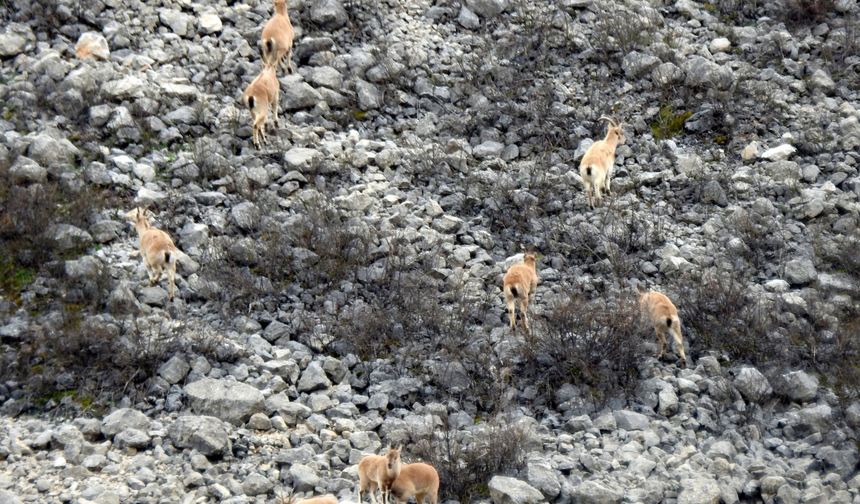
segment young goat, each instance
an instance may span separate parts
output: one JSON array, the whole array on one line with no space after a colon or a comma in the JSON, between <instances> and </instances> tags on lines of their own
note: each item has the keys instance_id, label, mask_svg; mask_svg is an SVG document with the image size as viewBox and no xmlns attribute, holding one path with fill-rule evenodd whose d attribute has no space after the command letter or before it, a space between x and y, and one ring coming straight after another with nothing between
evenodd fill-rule
<instances>
[{"instance_id":1,"label":"young goat","mask_svg":"<svg viewBox=\"0 0 860 504\"><path fill-rule=\"evenodd\" d=\"M288 73L292 73L292 51L294 32L288 13L286 0L274 0L274 14L264 27L261 38L262 48L262 57L265 62L274 67L279 66L284 67Z\"/></svg>"},{"instance_id":2,"label":"young goat","mask_svg":"<svg viewBox=\"0 0 860 504\"><path fill-rule=\"evenodd\" d=\"M243 101L248 108L252 119L253 141L257 148L261 148L262 144L267 143L265 129L270 109L274 116L273 121L276 128L279 124L278 112L279 106L279 93L280 89L274 67L264 62L264 66L260 73L249 85L245 90L243 96Z\"/></svg>"},{"instance_id":3,"label":"young goat","mask_svg":"<svg viewBox=\"0 0 860 504\"><path fill-rule=\"evenodd\" d=\"M410 498L414 497L417 504L424 504L425 498L429 497L431 504L438 504L438 492L440 483L438 474L433 466L423 463L403 464L399 475L396 480L392 483L391 490L396 503L406 503Z\"/></svg>"},{"instance_id":4,"label":"young goat","mask_svg":"<svg viewBox=\"0 0 860 504\"><path fill-rule=\"evenodd\" d=\"M126 218L132 222L139 236L139 251L148 270L150 285L156 285L160 279L162 272L166 267L169 283L169 299L173 300L175 293L175 279L176 267L179 251L170 237L167 233L151 226L147 217L148 210L138 207L125 214Z\"/></svg>"},{"instance_id":5,"label":"young goat","mask_svg":"<svg viewBox=\"0 0 860 504\"><path fill-rule=\"evenodd\" d=\"M677 308L667 296L659 292L653 291L640 291L639 296L640 310L649 319L655 330L660 349L658 360L663 357L667 342L666 333L671 331L682 367L686 367L686 358Z\"/></svg>"},{"instance_id":6,"label":"young goat","mask_svg":"<svg viewBox=\"0 0 860 504\"><path fill-rule=\"evenodd\" d=\"M510 267L503 278L503 291L508 312L511 330L516 330L516 306L519 305L522 325L527 334L529 330L527 312L530 298L534 296L538 281L536 266L536 255L532 253L525 253L523 262Z\"/></svg>"},{"instance_id":7,"label":"young goat","mask_svg":"<svg viewBox=\"0 0 860 504\"><path fill-rule=\"evenodd\" d=\"M580 173L590 207L594 209L595 201L598 205L601 201L601 190L605 188L607 195L611 195L611 178L615 161L615 152L618 145L624 143L625 139L621 124L612 118L602 115L599 120L605 120L609 123L606 135L604 139L593 143L586 152L580 163Z\"/></svg>"},{"instance_id":8,"label":"young goat","mask_svg":"<svg viewBox=\"0 0 860 504\"><path fill-rule=\"evenodd\" d=\"M375 492L377 487L381 490L383 504L387 504L391 483L397 478L401 471L400 447L396 448L389 448L385 456L373 455L364 456L358 465L359 482L358 497L358 503L362 502L361 496L363 492L370 491L371 501L376 504Z\"/></svg>"}]
</instances>

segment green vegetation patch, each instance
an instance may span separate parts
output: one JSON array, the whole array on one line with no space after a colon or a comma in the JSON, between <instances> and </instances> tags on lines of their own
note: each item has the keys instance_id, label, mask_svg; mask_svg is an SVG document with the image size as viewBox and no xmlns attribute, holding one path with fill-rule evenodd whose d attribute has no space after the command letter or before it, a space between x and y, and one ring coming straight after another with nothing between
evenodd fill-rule
<instances>
[{"instance_id":1,"label":"green vegetation patch","mask_svg":"<svg viewBox=\"0 0 860 504\"><path fill-rule=\"evenodd\" d=\"M692 116L692 112L686 111L675 113L671 106L666 105L661 108L655 121L650 126L653 135L655 139L660 140L672 138L682 133L686 121Z\"/></svg>"},{"instance_id":2,"label":"green vegetation patch","mask_svg":"<svg viewBox=\"0 0 860 504\"><path fill-rule=\"evenodd\" d=\"M20 298L20 292L34 281L37 272L33 268L22 267L15 263L12 259L7 257L0 260L0 288L4 295L17 303Z\"/></svg>"}]
</instances>

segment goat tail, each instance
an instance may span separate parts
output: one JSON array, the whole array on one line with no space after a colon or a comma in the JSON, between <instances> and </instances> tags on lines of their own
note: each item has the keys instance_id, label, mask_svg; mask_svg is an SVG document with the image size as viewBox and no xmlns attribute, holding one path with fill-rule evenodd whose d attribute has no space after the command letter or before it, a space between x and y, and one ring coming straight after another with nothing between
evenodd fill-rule
<instances>
[{"instance_id":1,"label":"goat tail","mask_svg":"<svg viewBox=\"0 0 860 504\"><path fill-rule=\"evenodd\" d=\"M247 104L249 109L253 110L255 105L255 97L253 96L249 96L247 100Z\"/></svg>"},{"instance_id":2,"label":"goat tail","mask_svg":"<svg viewBox=\"0 0 860 504\"><path fill-rule=\"evenodd\" d=\"M175 256L172 255L170 251L165 251L164 254L164 259L166 264L169 264L175 260Z\"/></svg>"},{"instance_id":3,"label":"goat tail","mask_svg":"<svg viewBox=\"0 0 860 504\"><path fill-rule=\"evenodd\" d=\"M671 328L673 323L673 319L671 317L667 317L666 319L666 323L668 328Z\"/></svg>"},{"instance_id":4,"label":"goat tail","mask_svg":"<svg viewBox=\"0 0 860 504\"><path fill-rule=\"evenodd\" d=\"M587 177L592 177L592 168L591 166L587 166L586 169L586 173Z\"/></svg>"},{"instance_id":5,"label":"goat tail","mask_svg":"<svg viewBox=\"0 0 860 504\"><path fill-rule=\"evenodd\" d=\"M519 296L516 285L511 285L509 288L511 293L514 298L518 298Z\"/></svg>"},{"instance_id":6,"label":"goat tail","mask_svg":"<svg viewBox=\"0 0 860 504\"><path fill-rule=\"evenodd\" d=\"M274 39L270 38L264 41L264 52L263 56L264 61L268 60L270 55L274 52L274 43L275 45Z\"/></svg>"}]
</instances>

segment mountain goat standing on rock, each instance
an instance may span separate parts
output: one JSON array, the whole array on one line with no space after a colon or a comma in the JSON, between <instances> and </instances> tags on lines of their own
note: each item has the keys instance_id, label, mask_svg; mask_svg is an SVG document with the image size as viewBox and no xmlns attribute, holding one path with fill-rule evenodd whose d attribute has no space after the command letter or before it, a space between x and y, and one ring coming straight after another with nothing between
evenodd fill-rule
<instances>
[{"instance_id":1,"label":"mountain goat standing on rock","mask_svg":"<svg viewBox=\"0 0 860 504\"><path fill-rule=\"evenodd\" d=\"M391 483L399 476L401 470L400 447L396 448L389 448L385 456L373 455L369 455L362 458L358 465L359 484L358 493L358 502L361 503L361 496L363 492L370 491L371 501L375 504L377 503L375 495L377 486L380 490L383 504L387 504L389 497Z\"/></svg>"},{"instance_id":2,"label":"mountain goat standing on rock","mask_svg":"<svg viewBox=\"0 0 860 504\"><path fill-rule=\"evenodd\" d=\"M125 214L126 218L132 222L139 236L139 253L143 258L149 274L150 285L155 286L160 279L162 272L166 267L169 283L169 299L173 300L175 293L175 281L176 267L179 251L170 237L167 233L151 226L147 218L148 210L138 207Z\"/></svg>"},{"instance_id":3,"label":"mountain goat standing on rock","mask_svg":"<svg viewBox=\"0 0 860 504\"><path fill-rule=\"evenodd\" d=\"M607 195L611 195L611 178L614 166L616 149L618 145L624 143L625 139L621 124L614 119L602 115L600 119L609 122L606 135L604 139L593 143L586 152L580 163L580 173L590 208L601 202L601 190L605 188Z\"/></svg>"},{"instance_id":4,"label":"mountain goat standing on rock","mask_svg":"<svg viewBox=\"0 0 860 504\"><path fill-rule=\"evenodd\" d=\"M279 125L279 94L280 88L274 66L265 63L260 73L249 85L243 93L243 103L248 107L252 120L253 141L256 147L260 148L266 141L266 125L270 109L273 114L273 122L276 129Z\"/></svg>"},{"instance_id":5,"label":"mountain goat standing on rock","mask_svg":"<svg viewBox=\"0 0 860 504\"><path fill-rule=\"evenodd\" d=\"M525 253L523 263L516 264L510 267L503 278L503 288L511 329L515 331L516 323L516 308L519 304L522 324L525 332L529 332L527 312L530 298L534 296L538 281L538 277L536 269L536 253Z\"/></svg>"},{"instance_id":6,"label":"mountain goat standing on rock","mask_svg":"<svg viewBox=\"0 0 860 504\"><path fill-rule=\"evenodd\" d=\"M651 290L647 291L640 290L639 301L642 314L648 318L655 330L660 349L658 360L663 357L667 343L666 333L671 332L673 337L681 366L686 368L686 359L680 323L677 308L667 296L659 292Z\"/></svg>"},{"instance_id":7,"label":"mountain goat standing on rock","mask_svg":"<svg viewBox=\"0 0 860 504\"><path fill-rule=\"evenodd\" d=\"M279 66L284 67L288 73L292 73L292 50L294 38L294 30L289 17L286 0L274 0L274 14L265 25L261 36L262 50L262 59L268 64L274 67Z\"/></svg>"}]
</instances>

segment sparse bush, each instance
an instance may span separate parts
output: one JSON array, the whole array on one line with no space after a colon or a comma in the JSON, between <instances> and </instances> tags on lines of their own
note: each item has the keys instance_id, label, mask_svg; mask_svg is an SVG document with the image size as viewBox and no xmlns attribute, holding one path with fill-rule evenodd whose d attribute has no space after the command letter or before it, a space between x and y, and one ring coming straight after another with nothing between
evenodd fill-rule
<instances>
[{"instance_id":1,"label":"sparse bush","mask_svg":"<svg viewBox=\"0 0 860 504\"><path fill-rule=\"evenodd\" d=\"M741 239L746 246L746 257L754 267L760 269L770 261L780 261L786 249L786 242L782 234L782 224L780 215L764 216L754 212L745 210L738 210L734 214L729 222L729 230L732 235Z\"/></svg>"},{"instance_id":2,"label":"sparse bush","mask_svg":"<svg viewBox=\"0 0 860 504\"><path fill-rule=\"evenodd\" d=\"M556 302L540 317L535 320L533 333L525 338L519 353L522 360L515 371L520 379L532 381L550 401L556 391L562 384L573 383L588 387L598 402L615 394L630 391L638 376L637 364L641 359L640 345L647 329L640 319L638 302L633 296L623 297L608 297L598 300L589 300L577 295L571 295Z\"/></svg>"},{"instance_id":3,"label":"sparse bush","mask_svg":"<svg viewBox=\"0 0 860 504\"><path fill-rule=\"evenodd\" d=\"M437 470L442 483L440 494L455 498L461 502L471 502L480 498L489 496L488 483L494 475L507 473L523 467L525 455L532 441L529 430L522 424L503 417L497 418L485 424L476 426L467 431L460 431L450 425L447 415L442 418L443 424L440 428L429 434L415 436L414 443L409 446L414 456L431 465Z\"/></svg>"},{"instance_id":4,"label":"sparse bush","mask_svg":"<svg viewBox=\"0 0 860 504\"><path fill-rule=\"evenodd\" d=\"M593 44L595 48L606 54L619 52L624 55L636 49L648 47L652 43L656 28L663 24L663 20L657 11L649 8L641 12L626 9L616 4L613 8L603 11L596 22L593 34Z\"/></svg>"},{"instance_id":5,"label":"sparse bush","mask_svg":"<svg viewBox=\"0 0 860 504\"><path fill-rule=\"evenodd\" d=\"M835 0L782 0L783 15L787 20L797 23L817 23L828 14L832 13L835 9Z\"/></svg>"},{"instance_id":6,"label":"sparse bush","mask_svg":"<svg viewBox=\"0 0 860 504\"><path fill-rule=\"evenodd\" d=\"M774 355L778 345L771 339L770 332L775 320L773 307L767 305L764 300L751 294L739 268L728 271L710 270L699 276L689 274L676 281L678 306L683 329L692 347L691 356L703 351L714 350L728 354L732 360L745 361L761 364Z\"/></svg>"},{"instance_id":7,"label":"sparse bush","mask_svg":"<svg viewBox=\"0 0 860 504\"><path fill-rule=\"evenodd\" d=\"M650 126L653 137L657 140L661 140L675 137L683 133L685 122L692 116L692 112L687 111L675 113L671 106L667 105L661 107L655 120Z\"/></svg>"}]
</instances>

